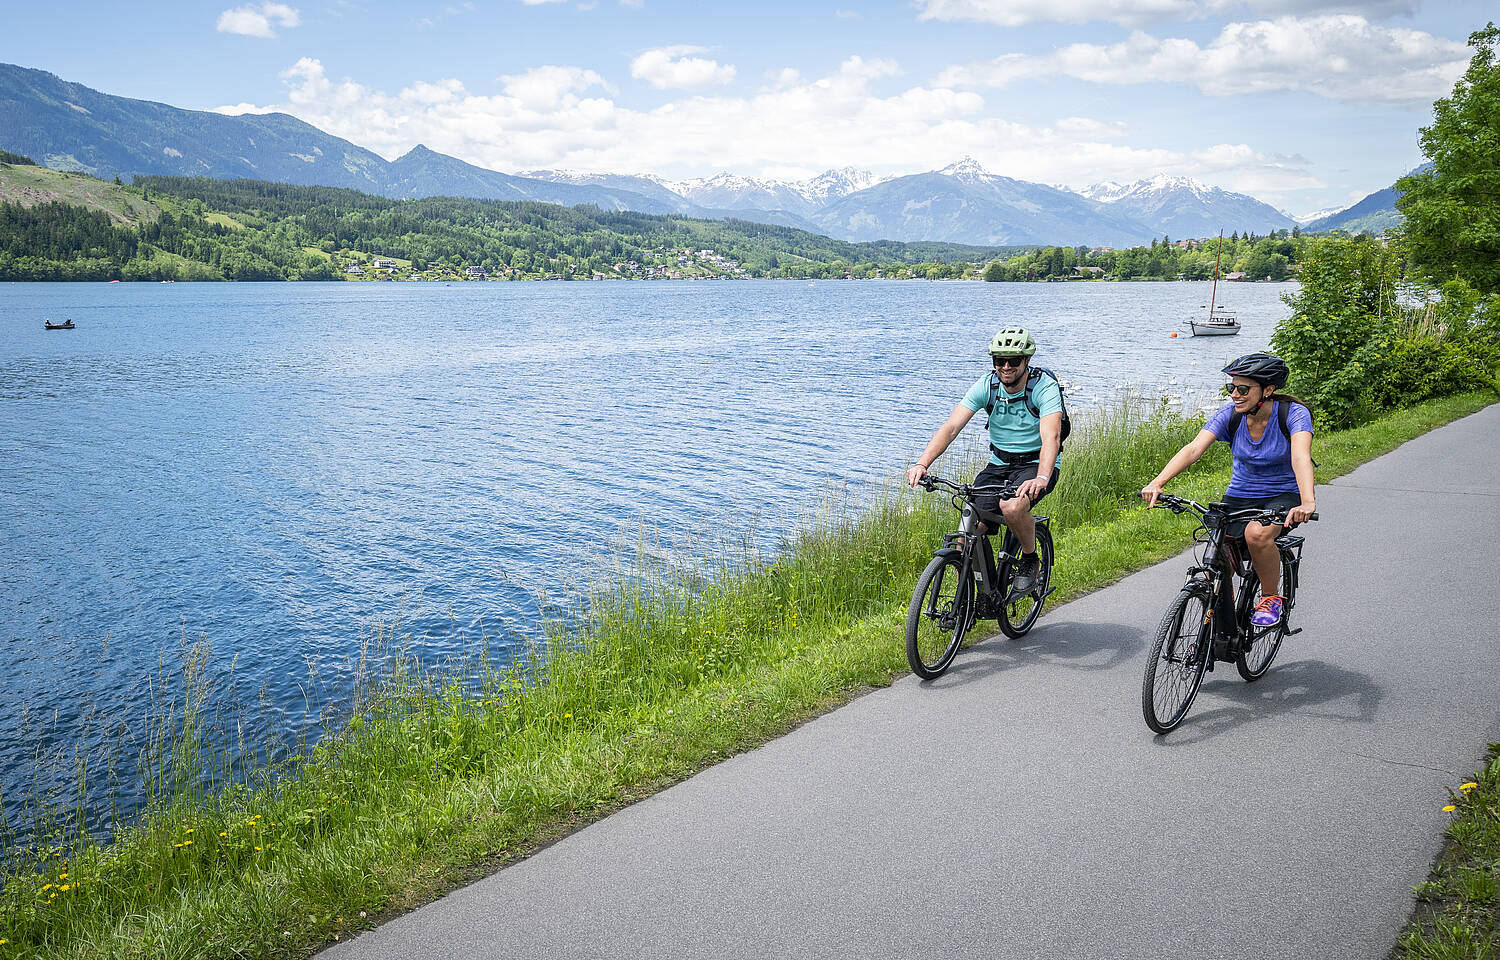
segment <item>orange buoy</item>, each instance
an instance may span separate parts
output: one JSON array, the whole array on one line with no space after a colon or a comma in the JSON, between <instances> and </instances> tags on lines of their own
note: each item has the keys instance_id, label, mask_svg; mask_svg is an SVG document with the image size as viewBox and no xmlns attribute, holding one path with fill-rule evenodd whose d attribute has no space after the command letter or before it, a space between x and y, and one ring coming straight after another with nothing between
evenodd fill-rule
<instances>
[{"instance_id":1,"label":"orange buoy","mask_svg":"<svg viewBox=\"0 0 1500 960\"><path fill-rule=\"evenodd\" d=\"M1173 332L1169 335L1173 338L1179 337L1177 332Z\"/></svg>"}]
</instances>

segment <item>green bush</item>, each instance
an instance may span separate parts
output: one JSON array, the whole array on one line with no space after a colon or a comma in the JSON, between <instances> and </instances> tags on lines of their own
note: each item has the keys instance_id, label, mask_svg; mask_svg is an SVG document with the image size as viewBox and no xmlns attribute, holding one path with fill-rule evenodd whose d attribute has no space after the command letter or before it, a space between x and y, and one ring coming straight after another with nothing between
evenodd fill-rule
<instances>
[{"instance_id":1,"label":"green bush","mask_svg":"<svg viewBox=\"0 0 1500 960\"><path fill-rule=\"evenodd\" d=\"M1284 298L1293 311L1275 330L1271 346L1293 369L1289 391L1308 402L1323 427L1344 428L1366 422L1388 410L1483 387L1500 390L1494 374L1500 364L1500 297L1481 295L1459 279L1436 290L1405 278L1401 240L1383 242L1362 237L1325 239L1310 245L1304 265L1301 290Z\"/></svg>"}]
</instances>

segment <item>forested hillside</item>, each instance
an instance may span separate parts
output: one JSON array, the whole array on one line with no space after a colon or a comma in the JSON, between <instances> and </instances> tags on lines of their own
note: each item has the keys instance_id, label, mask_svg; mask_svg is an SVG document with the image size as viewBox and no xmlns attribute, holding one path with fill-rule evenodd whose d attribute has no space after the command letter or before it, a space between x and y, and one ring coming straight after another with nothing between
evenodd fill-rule
<instances>
[{"instance_id":1,"label":"forested hillside","mask_svg":"<svg viewBox=\"0 0 1500 960\"><path fill-rule=\"evenodd\" d=\"M0 163L0 280L210 280L451 279L478 277L505 279L576 279L732 277L972 276L1003 249L924 243L845 243L795 229L738 221L715 221L533 203L441 198L394 200L341 188L198 178L147 177L127 186L37 168L12 155L15 164ZM68 201L65 181L90 180L119 213ZM34 186L26 193L11 188L23 178L55 177L51 194Z\"/></svg>"}]
</instances>

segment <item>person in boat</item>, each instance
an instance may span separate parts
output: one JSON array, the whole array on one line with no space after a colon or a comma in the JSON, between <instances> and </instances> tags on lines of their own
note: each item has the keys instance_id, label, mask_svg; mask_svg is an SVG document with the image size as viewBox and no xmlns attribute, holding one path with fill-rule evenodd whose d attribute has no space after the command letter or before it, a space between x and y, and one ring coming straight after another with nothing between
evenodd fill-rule
<instances>
[{"instance_id":1,"label":"person in boat","mask_svg":"<svg viewBox=\"0 0 1500 960\"><path fill-rule=\"evenodd\" d=\"M980 494L975 501L984 512L998 513L1023 550L1012 587L1019 594L1033 587L1038 571L1032 507L1055 488L1058 478L1063 402L1061 388L1052 374L1030 369L1038 345L1027 329L1018 326L1001 329L988 344L994 371L978 378L929 441L918 460L907 470L908 485L915 486L979 410L988 410L989 462L973 481L976 486L1017 484L1017 496L1001 502L996 494Z\"/></svg>"},{"instance_id":2,"label":"person in boat","mask_svg":"<svg viewBox=\"0 0 1500 960\"><path fill-rule=\"evenodd\" d=\"M1228 402L1215 411L1194 439L1180 449L1139 495L1154 507L1164 485L1199 460L1215 441L1229 442L1232 453L1232 478L1223 499L1230 510L1253 509L1287 513L1287 528L1306 521L1315 511L1313 462L1311 457L1312 417L1306 405L1290 395L1276 392L1289 380L1288 364L1273 355L1259 352L1239 357L1222 370L1231 377ZM1280 560L1275 541L1283 532L1284 526L1256 523L1230 525L1229 534L1243 537L1261 588L1261 597L1251 618L1255 626L1273 626L1281 620L1284 597L1279 595Z\"/></svg>"}]
</instances>

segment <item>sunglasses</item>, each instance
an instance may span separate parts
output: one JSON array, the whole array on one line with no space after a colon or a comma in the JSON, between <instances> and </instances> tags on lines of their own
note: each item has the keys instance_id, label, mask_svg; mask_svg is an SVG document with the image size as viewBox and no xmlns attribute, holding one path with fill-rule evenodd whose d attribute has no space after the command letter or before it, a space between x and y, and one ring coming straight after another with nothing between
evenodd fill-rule
<instances>
[{"instance_id":1,"label":"sunglasses","mask_svg":"<svg viewBox=\"0 0 1500 960\"><path fill-rule=\"evenodd\" d=\"M1247 396L1253 387L1250 385L1231 384L1226 387L1228 394L1234 396Z\"/></svg>"},{"instance_id":2,"label":"sunglasses","mask_svg":"<svg viewBox=\"0 0 1500 960\"><path fill-rule=\"evenodd\" d=\"M995 367L1020 367L1026 363L1027 358L1023 356L1019 357L993 357L993 363Z\"/></svg>"}]
</instances>

